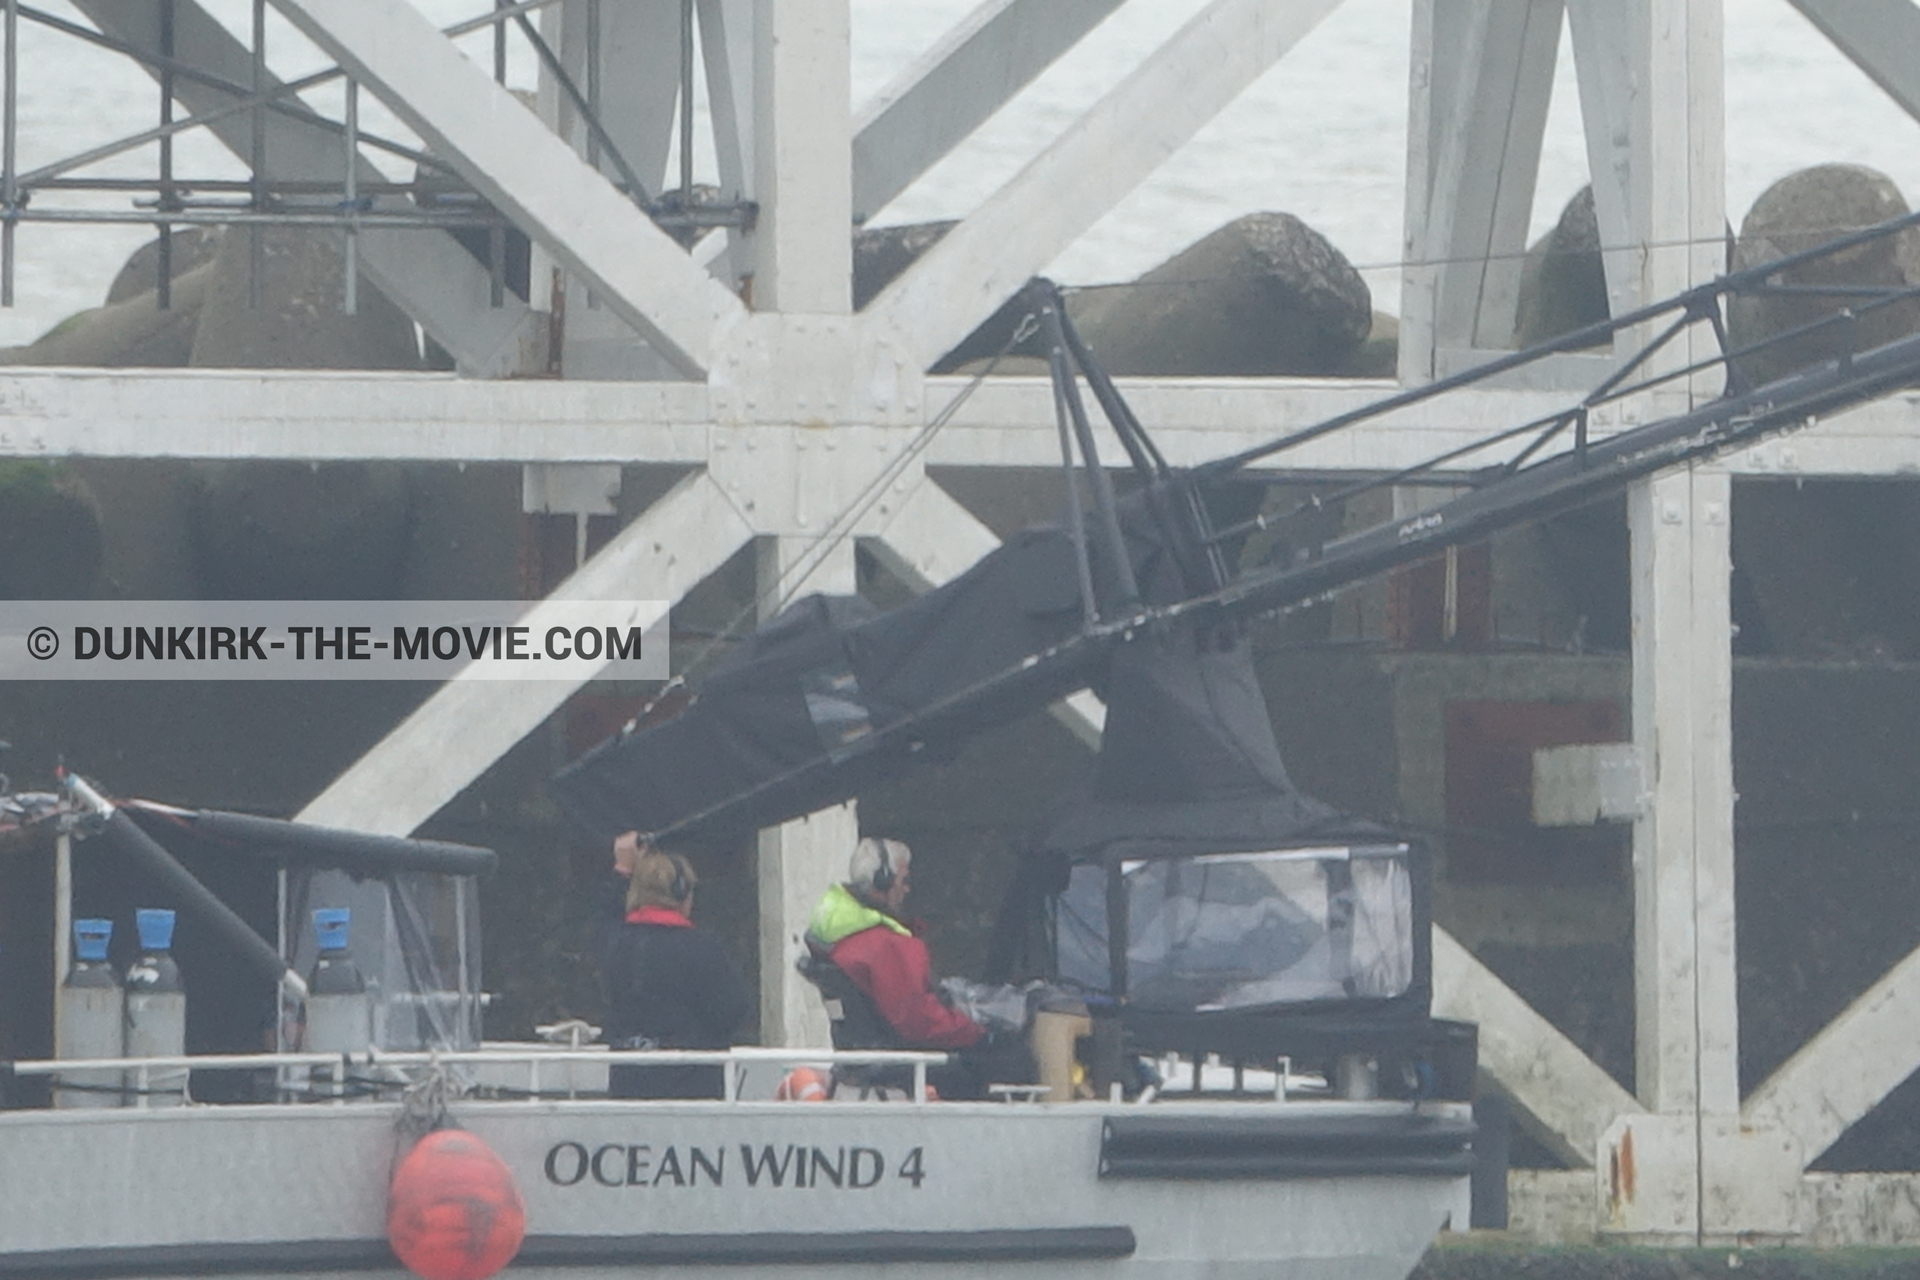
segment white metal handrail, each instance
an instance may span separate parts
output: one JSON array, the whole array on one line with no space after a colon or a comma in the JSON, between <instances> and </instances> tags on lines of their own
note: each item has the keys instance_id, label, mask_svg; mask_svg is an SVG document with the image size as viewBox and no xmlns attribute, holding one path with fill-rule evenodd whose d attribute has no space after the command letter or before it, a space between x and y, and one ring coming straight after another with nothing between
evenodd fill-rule
<instances>
[{"instance_id":1,"label":"white metal handrail","mask_svg":"<svg viewBox=\"0 0 1920 1280\"><path fill-rule=\"evenodd\" d=\"M325 1069L339 1081L352 1072L444 1066L527 1065L530 1093L537 1094L540 1067L575 1063L648 1066L704 1065L740 1068L755 1064L854 1066L909 1066L913 1073L912 1101L926 1101L926 1068L949 1061L946 1053L897 1050L837 1050L743 1046L722 1050L570 1048L531 1046L526 1049L499 1049L384 1052L376 1049L351 1054L306 1052L35 1060L12 1063L15 1076L45 1076L92 1071L134 1072L144 1084L152 1073L186 1070ZM723 1100L738 1101L740 1070L723 1071Z\"/></svg>"}]
</instances>

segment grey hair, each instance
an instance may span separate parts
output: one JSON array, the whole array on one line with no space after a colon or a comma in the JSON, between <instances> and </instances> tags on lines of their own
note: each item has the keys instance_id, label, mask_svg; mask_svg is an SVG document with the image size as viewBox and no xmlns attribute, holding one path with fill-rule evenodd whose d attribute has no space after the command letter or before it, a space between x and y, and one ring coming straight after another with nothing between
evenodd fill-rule
<instances>
[{"instance_id":1,"label":"grey hair","mask_svg":"<svg viewBox=\"0 0 1920 1280\"><path fill-rule=\"evenodd\" d=\"M881 867L883 847L887 864L896 878L907 872L912 860L912 851L904 841L874 837L863 837L858 843L850 859L848 885L856 890L874 892L874 877Z\"/></svg>"}]
</instances>

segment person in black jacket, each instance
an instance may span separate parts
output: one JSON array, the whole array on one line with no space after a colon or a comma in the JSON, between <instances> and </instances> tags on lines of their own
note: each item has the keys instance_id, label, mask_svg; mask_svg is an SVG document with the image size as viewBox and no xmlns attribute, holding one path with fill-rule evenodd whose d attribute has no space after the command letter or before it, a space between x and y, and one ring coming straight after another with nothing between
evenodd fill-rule
<instances>
[{"instance_id":1,"label":"person in black jacket","mask_svg":"<svg viewBox=\"0 0 1920 1280\"><path fill-rule=\"evenodd\" d=\"M696 876L684 857L656 850L629 835L616 848L616 863L631 866L624 922L608 936L601 960L609 1007L606 1038L613 1049L724 1049L751 1012L752 997L736 966L713 936L695 927L690 919ZM610 1094L623 1098L718 1098L724 1095L721 1066L621 1066L610 1069Z\"/></svg>"}]
</instances>

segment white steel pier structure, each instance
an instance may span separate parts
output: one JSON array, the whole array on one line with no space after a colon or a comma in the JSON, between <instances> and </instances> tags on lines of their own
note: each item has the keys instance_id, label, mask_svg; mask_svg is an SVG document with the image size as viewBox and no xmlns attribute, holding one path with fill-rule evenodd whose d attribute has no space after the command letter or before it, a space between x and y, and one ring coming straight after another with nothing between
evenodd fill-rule
<instances>
[{"instance_id":1,"label":"white steel pier structure","mask_svg":"<svg viewBox=\"0 0 1920 1280\"><path fill-rule=\"evenodd\" d=\"M486 267L436 226L368 223L353 237L363 271L458 360L459 376L216 371L29 370L0 374L0 453L25 458L507 461L526 465L555 511L634 460L687 467L686 476L560 587L558 597L678 597L751 542L766 589L851 590L856 539L912 583L940 583L991 549L994 535L927 472L1049 466L1055 461L1052 391L1044 379L994 379L977 389L923 453L912 441L966 384L925 371L1336 9L1340 0L1204 0L1185 24L860 311L851 306L850 234L1125 0L986 0L871 104L849 100L849 0L692 0L725 201L758 207L688 250L638 206L634 185L663 186L684 56L681 0L571 0L503 5L537 23L572 83L594 86L596 128L551 73L532 112L404 0L272 0L273 5L534 243L534 302L499 296ZM1631 492L1634 736L1646 790L1633 838L1638 1093L1628 1093L1447 934L1435 935L1436 1015L1478 1022L1482 1062L1571 1169L1513 1177L1515 1225L1544 1236L1662 1240L1920 1243L1920 1174L1809 1174L1809 1164L1920 1064L1920 954L1895 967L1757 1089L1741 1095L1736 1034L1729 548L1733 476L1888 476L1920 470L1920 398L1906 393L1738 455L1641 482ZM1414 0L1400 380L1412 385L1467 367L1509 335L1561 24L1570 27L1609 292L1616 313L1711 278L1725 262L1723 32L1748 0ZM301 819L392 834L409 834L561 704L570 686L452 681L330 785ZM1378 397L1380 385L1320 380L1127 380L1124 390L1176 465L1228 454ZM785 959L806 911L855 837L854 814L833 810L761 835L762 1027L781 1043L824 1043L825 1024ZM1531 386L1475 390L1287 455L1289 473L1391 471L1541 411L1546 391L1595 382L1609 361L1567 356ZM105 35L152 54L165 42L181 108L206 115L275 85L259 57L189 0L127 0L74 0ZM1920 113L1920 10L1909 0L1791 0L1908 113ZM346 181L363 166L333 132L256 110L208 124L236 152L266 157L272 181ZM1624 421L1667 416L1720 391L1700 379L1623 410ZM850 529L824 532L884 468L908 459ZM548 279L573 303L558 353L549 351ZM1097 736L1100 708L1084 695L1058 712ZM530 379L550 364L586 377Z\"/></svg>"}]
</instances>

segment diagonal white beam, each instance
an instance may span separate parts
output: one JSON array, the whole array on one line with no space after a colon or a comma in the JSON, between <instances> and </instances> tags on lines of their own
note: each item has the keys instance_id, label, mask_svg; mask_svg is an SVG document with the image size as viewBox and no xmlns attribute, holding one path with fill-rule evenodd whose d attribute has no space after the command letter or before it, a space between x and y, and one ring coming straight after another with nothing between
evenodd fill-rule
<instances>
[{"instance_id":1,"label":"diagonal white beam","mask_svg":"<svg viewBox=\"0 0 1920 1280\"><path fill-rule=\"evenodd\" d=\"M565 680L516 682L472 679L465 672L443 686L300 812L298 820L383 834L406 835L416 829L563 704L580 685ZM707 472L694 472L629 525L528 615L528 625L540 626L543 608L560 601L642 599L674 601L717 568L752 536L752 532Z\"/></svg>"},{"instance_id":2,"label":"diagonal white beam","mask_svg":"<svg viewBox=\"0 0 1920 1280\"><path fill-rule=\"evenodd\" d=\"M752 48L752 0L697 0L702 53L722 195L737 199L749 195L755 163L751 92L753 77Z\"/></svg>"},{"instance_id":3,"label":"diagonal white beam","mask_svg":"<svg viewBox=\"0 0 1920 1280\"><path fill-rule=\"evenodd\" d=\"M1796 1138L1807 1161L1813 1161L1920 1066L1920 949L1901 960L1780 1066L1741 1106L1741 1122L1760 1128L1785 1130Z\"/></svg>"},{"instance_id":4,"label":"diagonal white beam","mask_svg":"<svg viewBox=\"0 0 1920 1280\"><path fill-rule=\"evenodd\" d=\"M952 580L1002 544L997 535L945 490L922 472L912 480L912 488L880 527L877 538L867 545L886 568L914 591L926 591Z\"/></svg>"},{"instance_id":5,"label":"diagonal white beam","mask_svg":"<svg viewBox=\"0 0 1920 1280\"><path fill-rule=\"evenodd\" d=\"M1724 267L1724 62L1721 5L1673 0L1568 0L1567 10L1579 82L1595 208L1612 311L1618 314L1712 278ZM1691 332L1652 359L1650 372L1712 355L1710 334ZM1695 395L1717 394L1717 373L1692 376ZM1624 331L1615 337L1616 354L1633 350L1646 335Z\"/></svg>"},{"instance_id":6,"label":"diagonal white beam","mask_svg":"<svg viewBox=\"0 0 1920 1280\"><path fill-rule=\"evenodd\" d=\"M753 193L756 158L753 112L753 0L697 0L701 48L721 195L728 199L750 199ZM737 229L717 229L694 250L694 257L718 276L738 286L755 270L749 235Z\"/></svg>"},{"instance_id":7,"label":"diagonal white beam","mask_svg":"<svg viewBox=\"0 0 1920 1280\"><path fill-rule=\"evenodd\" d=\"M866 315L875 333L898 334L921 368L931 365L1174 153L1337 6L1338 0L1215 0L870 303Z\"/></svg>"},{"instance_id":8,"label":"diagonal white beam","mask_svg":"<svg viewBox=\"0 0 1920 1280\"><path fill-rule=\"evenodd\" d=\"M1920 120L1920 61L1914 56L1920 49L1920 9L1910 0L1789 0L1793 5L1909 114Z\"/></svg>"},{"instance_id":9,"label":"diagonal white beam","mask_svg":"<svg viewBox=\"0 0 1920 1280\"><path fill-rule=\"evenodd\" d=\"M870 219L1115 9L1124 0L985 0L877 95L855 118L853 152L853 210L856 223Z\"/></svg>"},{"instance_id":10,"label":"diagonal white beam","mask_svg":"<svg viewBox=\"0 0 1920 1280\"><path fill-rule=\"evenodd\" d=\"M578 87L592 84L591 61L598 57L598 118L620 153L650 193L661 189L673 138L679 86L681 12L678 5L644 4L602 5L597 20L598 47L590 47L587 6L578 3L552 10L560 25L560 57ZM582 154L593 150L585 123L568 98L560 97L556 132ZM598 170L616 178L617 170L610 157L600 152Z\"/></svg>"},{"instance_id":11,"label":"diagonal white beam","mask_svg":"<svg viewBox=\"0 0 1920 1280\"><path fill-rule=\"evenodd\" d=\"M1478 1023L1480 1066L1491 1074L1536 1123L1528 1128L1561 1158L1578 1167L1591 1167L1601 1135L1617 1115L1642 1113L1642 1105L1445 930L1433 928L1433 1012L1438 1016Z\"/></svg>"},{"instance_id":12,"label":"diagonal white beam","mask_svg":"<svg viewBox=\"0 0 1920 1280\"><path fill-rule=\"evenodd\" d=\"M717 328L746 314L740 301L689 258L683 249L437 30L407 0L274 0L278 8L305 34L369 87L439 155L569 270L584 278L614 313L637 330L661 356L688 377L704 377Z\"/></svg>"},{"instance_id":13,"label":"diagonal white beam","mask_svg":"<svg viewBox=\"0 0 1920 1280\"><path fill-rule=\"evenodd\" d=\"M888 570L914 590L927 590L955 578L1001 544L999 538L983 523L923 472L912 490L891 515L877 537L864 543ZM1082 690L1051 706L1050 713L1087 746L1098 749L1105 715L1105 705L1088 690Z\"/></svg>"},{"instance_id":14,"label":"diagonal white beam","mask_svg":"<svg viewBox=\"0 0 1920 1280\"><path fill-rule=\"evenodd\" d=\"M528 304L508 292L498 308L491 306L491 273L443 230L374 228L358 234L359 258L363 273L458 361L460 369L469 376L496 377L522 371L525 345L534 338ZM345 147L338 133L271 110L262 114L268 173L277 180L340 182L345 170ZM250 85L253 71L251 53L194 0L175 0L173 59L233 85ZM74 6L105 34L152 54L161 53L158 3L137 4L122 0L73 0ZM241 96L183 75L174 77L174 96L196 115L209 115L235 102ZM236 111L206 128L239 159L248 160L252 149L252 113ZM397 210L411 207L397 196L377 199L375 208ZM356 167L360 179L371 181L383 176L363 158ZM278 87L281 81L269 75L265 87ZM281 100L297 106L302 100L290 95Z\"/></svg>"},{"instance_id":15,"label":"diagonal white beam","mask_svg":"<svg viewBox=\"0 0 1920 1280\"><path fill-rule=\"evenodd\" d=\"M1567 15L1576 69L1589 169L1592 178L1597 226L1601 245L1608 247L1605 257L1611 311L1617 314L1641 305L1633 279L1632 225L1631 206L1635 184L1632 101L1631 12L1615 0L1569 0Z\"/></svg>"},{"instance_id":16,"label":"diagonal white beam","mask_svg":"<svg viewBox=\"0 0 1920 1280\"><path fill-rule=\"evenodd\" d=\"M1411 233L1401 333L1402 376L1422 382L1435 375L1434 349L1509 346L1517 307L1520 260L1524 252L1563 13L1562 0L1426 0L1416 9L1416 58L1424 58L1426 74L1413 77L1428 101L1414 104L1418 135L1410 127L1407 225Z\"/></svg>"}]
</instances>

